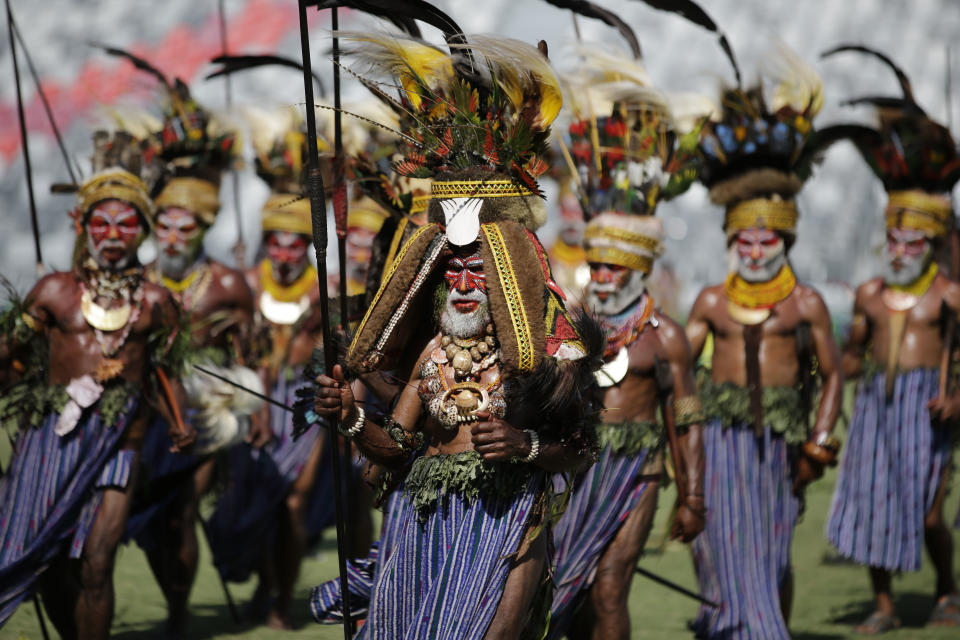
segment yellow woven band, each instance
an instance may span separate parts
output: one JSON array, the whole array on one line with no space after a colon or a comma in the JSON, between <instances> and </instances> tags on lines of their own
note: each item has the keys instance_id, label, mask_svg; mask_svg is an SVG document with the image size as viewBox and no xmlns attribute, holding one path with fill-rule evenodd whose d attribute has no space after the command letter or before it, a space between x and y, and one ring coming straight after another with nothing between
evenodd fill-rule
<instances>
[{"instance_id":1,"label":"yellow woven band","mask_svg":"<svg viewBox=\"0 0 960 640\"><path fill-rule=\"evenodd\" d=\"M347 224L347 228L361 228L371 231L375 233L379 231L389 214L382 209L365 207L360 207L356 208L351 208L348 213Z\"/></svg>"},{"instance_id":2,"label":"yellow woven band","mask_svg":"<svg viewBox=\"0 0 960 640\"><path fill-rule=\"evenodd\" d=\"M220 208L219 193L219 187L205 180L189 177L178 177L170 180L156 199L155 204L158 211L165 208L172 207L181 208L192 212L202 223L208 227L212 225Z\"/></svg>"},{"instance_id":3,"label":"yellow woven band","mask_svg":"<svg viewBox=\"0 0 960 640\"><path fill-rule=\"evenodd\" d=\"M646 273L651 273L653 265L653 258L648 256L643 256L611 247L590 247L586 249L586 259L588 263L612 264L621 266Z\"/></svg>"},{"instance_id":4,"label":"yellow woven band","mask_svg":"<svg viewBox=\"0 0 960 640\"><path fill-rule=\"evenodd\" d=\"M122 169L113 169L97 173L81 187L78 193L79 209L84 215L99 202L110 199L116 199L128 203L138 209L152 226L154 209L148 193L147 187L139 177Z\"/></svg>"},{"instance_id":5,"label":"yellow woven band","mask_svg":"<svg viewBox=\"0 0 960 640\"><path fill-rule=\"evenodd\" d=\"M275 193L270 196L262 210L262 228L263 232L272 231L278 231L308 235L312 235L312 228L310 206L309 200L305 197L296 194L286 193Z\"/></svg>"},{"instance_id":6,"label":"yellow woven band","mask_svg":"<svg viewBox=\"0 0 960 640\"><path fill-rule=\"evenodd\" d=\"M596 239L607 239L619 241L634 245L641 249L657 254L661 248L661 244L658 238L614 227L588 226L584 234L585 240Z\"/></svg>"},{"instance_id":7,"label":"yellow woven band","mask_svg":"<svg viewBox=\"0 0 960 640\"><path fill-rule=\"evenodd\" d=\"M791 200L774 200L763 198L758 198L740 202L728 208L726 212L724 227L728 234L751 228L763 228L782 231L795 232L798 218L798 213L795 203Z\"/></svg>"},{"instance_id":8,"label":"yellow woven band","mask_svg":"<svg viewBox=\"0 0 960 640\"><path fill-rule=\"evenodd\" d=\"M410 215L415 215L423 212L427 210L431 197L430 193L425 195L420 195L412 197L412 203L409 212Z\"/></svg>"},{"instance_id":9,"label":"yellow woven band","mask_svg":"<svg viewBox=\"0 0 960 640\"><path fill-rule=\"evenodd\" d=\"M517 197L533 196L533 192L509 179L493 179L491 180L466 180L441 182L436 180L431 184L432 197L440 199L463 197L472 198Z\"/></svg>"},{"instance_id":10,"label":"yellow woven band","mask_svg":"<svg viewBox=\"0 0 960 640\"><path fill-rule=\"evenodd\" d=\"M906 228L919 230L937 237L945 235L947 231L952 214L952 209L949 199L945 196L918 190L890 191L885 217L887 228Z\"/></svg>"}]
</instances>

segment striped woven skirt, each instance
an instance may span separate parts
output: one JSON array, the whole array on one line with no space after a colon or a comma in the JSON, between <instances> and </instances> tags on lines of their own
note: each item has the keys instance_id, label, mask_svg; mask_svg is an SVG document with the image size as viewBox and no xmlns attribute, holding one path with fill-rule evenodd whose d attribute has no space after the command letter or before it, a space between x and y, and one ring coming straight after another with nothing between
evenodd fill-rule
<instances>
[{"instance_id":1,"label":"striped woven skirt","mask_svg":"<svg viewBox=\"0 0 960 640\"><path fill-rule=\"evenodd\" d=\"M384 564L389 558L399 532L407 521L415 518L410 501L402 498L402 486L392 492L387 502L383 517L380 539L374 542L366 558L347 561L348 583L351 607L351 614L354 619L366 618L374 584ZM343 622L343 614L340 581L338 577L312 589L309 604L311 612L315 621L322 624L334 624Z\"/></svg>"},{"instance_id":2,"label":"striped woven skirt","mask_svg":"<svg viewBox=\"0 0 960 640\"><path fill-rule=\"evenodd\" d=\"M828 538L841 554L860 564L892 570L915 571L920 569L924 542L924 517L932 504L951 453L948 429L931 427L927 402L938 394L939 375L937 369L917 369L897 375L891 397L886 399L884 373L879 374L861 383L826 530Z\"/></svg>"},{"instance_id":3,"label":"striped woven skirt","mask_svg":"<svg viewBox=\"0 0 960 640\"><path fill-rule=\"evenodd\" d=\"M480 497L470 502L453 493L442 494L435 509L423 523L413 516L399 520L391 552L384 562L374 582L367 620L356 637L366 640L480 640L494 618L509 574L512 557L519 549L543 487L543 474L535 474L520 494L510 499ZM398 508L413 513L408 494L400 494Z\"/></svg>"},{"instance_id":4,"label":"striped woven skirt","mask_svg":"<svg viewBox=\"0 0 960 640\"><path fill-rule=\"evenodd\" d=\"M132 539L142 548L148 551L157 547L159 537L166 529L161 522L168 517L168 510L178 496L182 495L188 486L192 487L192 476L194 470L204 459L188 453L171 452L172 441L169 435L169 424L157 415L148 426L139 457L137 487L131 506L124 538L125 543Z\"/></svg>"},{"instance_id":5,"label":"striped woven skirt","mask_svg":"<svg viewBox=\"0 0 960 640\"><path fill-rule=\"evenodd\" d=\"M0 627L4 624L20 603L31 595L38 579L57 555L66 550L71 558L79 558L96 517L103 495L98 489L128 487L136 451L117 448L125 430L136 411L138 399L131 396L116 424L110 428L104 425L95 405L85 411L76 427L62 438L54 432L59 414L49 414L38 428L26 427L19 433L8 472L0 480Z\"/></svg>"},{"instance_id":6,"label":"striped woven skirt","mask_svg":"<svg viewBox=\"0 0 960 640\"><path fill-rule=\"evenodd\" d=\"M566 510L553 529L554 554L553 559L554 592L551 613L549 638L560 638L566 633L581 599L585 597L594 580L596 568L605 550L647 489L656 484L644 481L642 474L647 459L647 450L632 456L614 454L610 447L605 447L598 461L586 472L575 479L569 503ZM557 491L564 491L564 486L557 486Z\"/></svg>"},{"instance_id":7,"label":"striped woven skirt","mask_svg":"<svg viewBox=\"0 0 960 640\"><path fill-rule=\"evenodd\" d=\"M783 437L772 435L768 425L761 438L757 438L751 425L722 426L717 418L704 426L706 529L694 540L693 551L701 594L721 606L716 609L701 607L695 629L698 638L777 640L790 637L780 606L779 589L789 574L791 537L799 512L799 501L792 493L791 462L788 447Z\"/></svg>"},{"instance_id":8,"label":"striped woven skirt","mask_svg":"<svg viewBox=\"0 0 960 640\"><path fill-rule=\"evenodd\" d=\"M298 438L293 439L293 414L271 404L270 421L274 439L262 449L257 449L246 443L238 444L227 452L228 483L207 524L207 531L214 563L223 578L232 581L245 581L261 564L265 547L273 544L280 521L280 510L295 481L302 471L321 434L321 425L315 425ZM297 399L295 390L303 384L301 369L292 376L280 376L271 391L271 397L291 408Z\"/></svg>"}]
</instances>

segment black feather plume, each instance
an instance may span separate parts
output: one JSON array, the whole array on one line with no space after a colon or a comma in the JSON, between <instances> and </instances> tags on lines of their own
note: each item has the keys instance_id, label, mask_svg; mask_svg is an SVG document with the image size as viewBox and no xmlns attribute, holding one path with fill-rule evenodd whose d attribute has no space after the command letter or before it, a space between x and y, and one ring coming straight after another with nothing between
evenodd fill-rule
<instances>
[{"instance_id":1,"label":"black feather plume","mask_svg":"<svg viewBox=\"0 0 960 640\"><path fill-rule=\"evenodd\" d=\"M922 108L915 102L903 98L879 96L866 96L845 100L841 104L845 106L853 106L863 104L868 104L883 109L897 109L920 116L926 115Z\"/></svg>"},{"instance_id":2,"label":"black feather plume","mask_svg":"<svg viewBox=\"0 0 960 640\"><path fill-rule=\"evenodd\" d=\"M837 53L846 52L854 52L863 53L874 57L878 59L890 68L896 76L903 93L903 99L919 109L913 95L911 82L906 74L893 60L883 53L875 49L863 45L847 44L841 44L821 54L821 58L827 58Z\"/></svg>"},{"instance_id":3,"label":"black feather plume","mask_svg":"<svg viewBox=\"0 0 960 640\"><path fill-rule=\"evenodd\" d=\"M125 50L98 43L89 43L93 46L101 49L110 55L124 58L131 62L137 69L147 72L154 76L167 88L171 88L170 82L163 73L147 61Z\"/></svg>"},{"instance_id":4,"label":"black feather plume","mask_svg":"<svg viewBox=\"0 0 960 640\"><path fill-rule=\"evenodd\" d=\"M206 76L206 80L264 66L280 66L295 69L303 73L303 66L301 62L281 56L269 54L261 55L221 55L212 59L211 63L222 66ZM325 97L325 90L322 79L314 72L313 77L318 87L319 95Z\"/></svg>"},{"instance_id":5,"label":"black feather plume","mask_svg":"<svg viewBox=\"0 0 960 640\"><path fill-rule=\"evenodd\" d=\"M559 8L566 9L585 17L601 20L606 24L617 29L627 42L634 57L638 59L642 56L640 44L633 29L615 13L586 0L545 0L550 4Z\"/></svg>"},{"instance_id":6,"label":"black feather plume","mask_svg":"<svg viewBox=\"0 0 960 640\"><path fill-rule=\"evenodd\" d=\"M738 88L741 84L741 73L733 51L724 33L715 22L701 7L691 0L640 0L646 4L656 9L678 14L697 25L718 35L720 45L732 66Z\"/></svg>"},{"instance_id":7,"label":"black feather plume","mask_svg":"<svg viewBox=\"0 0 960 640\"><path fill-rule=\"evenodd\" d=\"M315 5L320 9L328 9L338 7L351 8L387 19L412 36L419 37L419 31L414 24L411 31L410 24L417 20L433 26L441 31L449 44L465 44L466 39L460 26L446 13L424 0L310 0L307 5Z\"/></svg>"}]
</instances>

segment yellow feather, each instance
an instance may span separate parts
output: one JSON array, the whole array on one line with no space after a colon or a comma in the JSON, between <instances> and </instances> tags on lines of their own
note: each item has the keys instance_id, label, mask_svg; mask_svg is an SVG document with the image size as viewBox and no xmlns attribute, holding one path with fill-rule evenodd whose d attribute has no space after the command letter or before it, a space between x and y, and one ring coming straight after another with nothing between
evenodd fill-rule
<instances>
[{"instance_id":1,"label":"yellow feather","mask_svg":"<svg viewBox=\"0 0 960 640\"><path fill-rule=\"evenodd\" d=\"M399 77L403 89L414 108L419 109L422 102L420 82L434 90L445 90L450 84L454 76L453 64L449 54L424 42L414 39L383 34L372 34L356 32L340 32L340 37L349 41L366 43L366 46L351 53L354 57L385 73Z\"/></svg>"}]
</instances>

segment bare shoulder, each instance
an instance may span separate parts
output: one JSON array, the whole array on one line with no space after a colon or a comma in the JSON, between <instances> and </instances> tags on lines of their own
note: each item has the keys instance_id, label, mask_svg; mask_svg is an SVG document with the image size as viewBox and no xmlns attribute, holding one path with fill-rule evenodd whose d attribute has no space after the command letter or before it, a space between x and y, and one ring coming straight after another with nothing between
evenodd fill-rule
<instances>
[{"instance_id":1,"label":"bare shoulder","mask_svg":"<svg viewBox=\"0 0 960 640\"><path fill-rule=\"evenodd\" d=\"M800 312L802 318L811 322L824 321L829 321L829 311L820 293L808 285L798 283L795 288L794 292Z\"/></svg>"},{"instance_id":2,"label":"bare shoulder","mask_svg":"<svg viewBox=\"0 0 960 640\"><path fill-rule=\"evenodd\" d=\"M62 299L64 292L79 286L79 280L76 274L70 271L56 272L44 276L36 283L28 294L27 299L34 305L43 306L50 302Z\"/></svg>"},{"instance_id":3,"label":"bare shoulder","mask_svg":"<svg viewBox=\"0 0 960 640\"><path fill-rule=\"evenodd\" d=\"M179 307L171 291L164 286L147 281L144 281L144 303L149 307L151 311L156 310L164 314L179 313Z\"/></svg>"},{"instance_id":4,"label":"bare shoulder","mask_svg":"<svg viewBox=\"0 0 960 640\"><path fill-rule=\"evenodd\" d=\"M685 332L682 326L667 315L657 311L653 314L659 323L656 332L657 338L665 356L670 360L679 360L688 361L691 357L691 348Z\"/></svg>"},{"instance_id":5,"label":"bare shoulder","mask_svg":"<svg viewBox=\"0 0 960 640\"><path fill-rule=\"evenodd\" d=\"M691 311L691 316L704 314L709 310L718 307L724 302L725 298L724 286L721 284L705 287L698 295Z\"/></svg>"},{"instance_id":6,"label":"bare shoulder","mask_svg":"<svg viewBox=\"0 0 960 640\"><path fill-rule=\"evenodd\" d=\"M222 287L228 289L237 287L240 282L246 287L247 278L243 271L230 267L218 261L211 260L210 265L211 271L214 277Z\"/></svg>"},{"instance_id":7,"label":"bare shoulder","mask_svg":"<svg viewBox=\"0 0 960 640\"><path fill-rule=\"evenodd\" d=\"M960 283L939 273L934 284L942 288L942 298L950 308L956 312L960 312Z\"/></svg>"}]
</instances>

